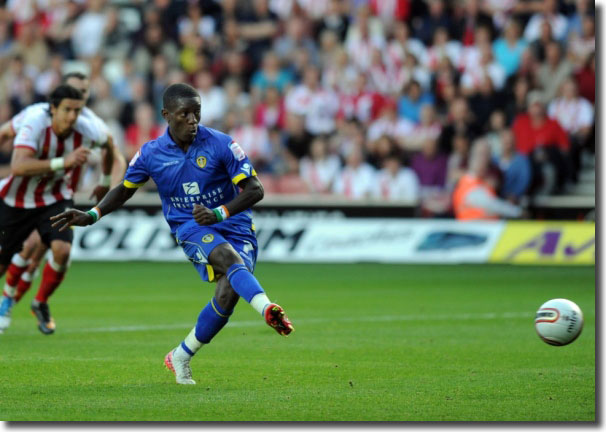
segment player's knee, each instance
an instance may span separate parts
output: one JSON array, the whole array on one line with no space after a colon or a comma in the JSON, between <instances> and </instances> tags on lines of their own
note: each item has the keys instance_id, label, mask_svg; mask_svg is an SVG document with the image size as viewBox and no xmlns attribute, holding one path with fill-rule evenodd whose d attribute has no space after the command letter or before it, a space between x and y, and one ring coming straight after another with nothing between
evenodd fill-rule
<instances>
[{"instance_id":1,"label":"player's knee","mask_svg":"<svg viewBox=\"0 0 606 432\"><path fill-rule=\"evenodd\" d=\"M215 273L226 274L228 269L234 264L242 264L243 260L233 248L232 246L227 243L225 243L216 247L211 253L209 257L209 260L214 269Z\"/></svg>"},{"instance_id":2,"label":"player's knee","mask_svg":"<svg viewBox=\"0 0 606 432\"><path fill-rule=\"evenodd\" d=\"M62 266L67 265L69 258L71 250L71 244L67 242L61 241L54 241L51 246L53 258L54 262Z\"/></svg>"}]
</instances>

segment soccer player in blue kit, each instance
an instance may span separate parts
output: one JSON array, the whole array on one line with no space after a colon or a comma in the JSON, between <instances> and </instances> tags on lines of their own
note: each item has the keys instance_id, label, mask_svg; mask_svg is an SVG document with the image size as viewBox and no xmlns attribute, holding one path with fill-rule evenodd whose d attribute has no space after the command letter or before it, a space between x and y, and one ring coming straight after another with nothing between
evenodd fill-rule
<instances>
[{"instance_id":1,"label":"soccer player in blue kit","mask_svg":"<svg viewBox=\"0 0 606 432\"><path fill-rule=\"evenodd\" d=\"M162 114L169 126L164 135L145 144L130 162L123 183L111 190L98 205L87 212L71 209L52 217L53 225L63 231L71 226L84 226L93 224L101 217L119 208L151 177L157 185L165 218L175 238L204 281L216 282L215 295L200 313L196 325L181 343L166 355L165 364L174 373L178 384L195 384L191 374L190 359L204 344L208 344L227 322L239 298L243 297L280 334L285 336L295 330L281 307L270 301L258 281L253 275L258 250L252 217L251 207L264 197L263 187L244 151L227 135L216 130L199 125L202 102L197 91L189 85L180 83L169 86L164 92Z\"/></svg>"}]
</instances>

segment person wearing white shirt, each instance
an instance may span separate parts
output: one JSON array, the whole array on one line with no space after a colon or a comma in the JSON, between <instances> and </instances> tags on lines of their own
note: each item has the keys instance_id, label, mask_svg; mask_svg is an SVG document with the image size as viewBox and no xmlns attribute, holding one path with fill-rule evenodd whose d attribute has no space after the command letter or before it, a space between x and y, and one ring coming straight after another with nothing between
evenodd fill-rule
<instances>
[{"instance_id":1,"label":"person wearing white shirt","mask_svg":"<svg viewBox=\"0 0 606 432\"><path fill-rule=\"evenodd\" d=\"M571 78L567 78L563 83L561 87L561 96L550 103L548 107L548 113L549 117L556 119L567 132L572 135L580 135L587 136L594 121L594 109L591 103L578 95L578 87L576 81Z\"/></svg>"},{"instance_id":2,"label":"person wearing white shirt","mask_svg":"<svg viewBox=\"0 0 606 432\"><path fill-rule=\"evenodd\" d=\"M542 24L545 20L550 24L554 38L559 41L563 40L566 36L568 25L566 17L558 13L558 0L544 0L543 5L543 13L537 13L533 15L526 26L524 33L524 39L529 43L539 39Z\"/></svg>"},{"instance_id":3,"label":"person wearing white shirt","mask_svg":"<svg viewBox=\"0 0 606 432\"><path fill-rule=\"evenodd\" d=\"M328 144L325 138L321 137L316 137L312 142L310 148L310 155L303 158L300 163L300 176L308 186L311 193L326 193L330 192L334 181L340 171L341 165L339 158L335 155L328 154Z\"/></svg>"},{"instance_id":4,"label":"person wearing white shirt","mask_svg":"<svg viewBox=\"0 0 606 432\"><path fill-rule=\"evenodd\" d=\"M285 99L285 109L290 113L305 116L305 128L311 135L326 134L333 132L336 126L335 122L335 118L339 109L339 98L332 90L323 88L320 84L319 77L319 70L314 66L310 65L305 68L304 74L303 83L289 90Z\"/></svg>"},{"instance_id":5,"label":"person wearing white shirt","mask_svg":"<svg viewBox=\"0 0 606 432\"><path fill-rule=\"evenodd\" d=\"M399 200L417 204L420 194L420 186L418 178L416 174L412 169L402 166L400 159L396 153L391 153L383 162L383 169L377 173L377 178L374 183L372 193L373 197L391 201Z\"/></svg>"},{"instance_id":6,"label":"person wearing white shirt","mask_svg":"<svg viewBox=\"0 0 606 432\"><path fill-rule=\"evenodd\" d=\"M353 200L367 198L372 194L372 189L376 179L376 170L370 165L364 161L362 148L359 145L351 148L346 160L346 165L337 177L333 187L333 193L340 195Z\"/></svg>"}]
</instances>

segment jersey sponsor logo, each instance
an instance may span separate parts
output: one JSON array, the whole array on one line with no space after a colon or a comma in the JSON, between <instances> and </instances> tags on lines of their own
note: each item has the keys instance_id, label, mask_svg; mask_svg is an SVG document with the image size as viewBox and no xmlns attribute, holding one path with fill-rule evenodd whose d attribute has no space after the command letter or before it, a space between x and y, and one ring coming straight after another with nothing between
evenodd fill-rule
<instances>
[{"instance_id":1,"label":"jersey sponsor logo","mask_svg":"<svg viewBox=\"0 0 606 432\"><path fill-rule=\"evenodd\" d=\"M173 160L175 161L171 161L163 163L163 166L169 166L174 165L179 163L179 161L177 160Z\"/></svg>"},{"instance_id":2,"label":"jersey sponsor logo","mask_svg":"<svg viewBox=\"0 0 606 432\"><path fill-rule=\"evenodd\" d=\"M211 234L205 234L207 235L203 236L202 241L204 243L210 243L214 240L214 236Z\"/></svg>"},{"instance_id":3,"label":"jersey sponsor logo","mask_svg":"<svg viewBox=\"0 0 606 432\"><path fill-rule=\"evenodd\" d=\"M241 170L247 174L249 176L250 176L252 167L251 166L250 164L246 163L241 167Z\"/></svg>"},{"instance_id":4,"label":"jersey sponsor logo","mask_svg":"<svg viewBox=\"0 0 606 432\"><path fill-rule=\"evenodd\" d=\"M200 191L199 186L197 182L187 182L182 184L184 190L187 195L196 195L200 194Z\"/></svg>"},{"instance_id":5,"label":"jersey sponsor logo","mask_svg":"<svg viewBox=\"0 0 606 432\"><path fill-rule=\"evenodd\" d=\"M136 161L140 156L141 154L141 150L138 150L136 154L134 155L129 164L129 166L134 166L134 165Z\"/></svg>"},{"instance_id":6,"label":"jersey sponsor logo","mask_svg":"<svg viewBox=\"0 0 606 432\"><path fill-rule=\"evenodd\" d=\"M196 160L197 165L201 168L204 168L206 165L207 161L206 157L203 156L199 156Z\"/></svg>"},{"instance_id":7,"label":"jersey sponsor logo","mask_svg":"<svg viewBox=\"0 0 606 432\"><path fill-rule=\"evenodd\" d=\"M244 159L246 155L244 151L239 145L238 143L234 141L229 146L236 159L240 161Z\"/></svg>"}]
</instances>

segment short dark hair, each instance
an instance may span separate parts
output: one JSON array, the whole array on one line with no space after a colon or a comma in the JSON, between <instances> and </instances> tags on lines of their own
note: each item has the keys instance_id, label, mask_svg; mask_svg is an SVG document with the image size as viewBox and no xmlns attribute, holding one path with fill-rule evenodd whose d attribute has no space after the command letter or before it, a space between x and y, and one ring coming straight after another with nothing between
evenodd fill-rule
<instances>
[{"instance_id":1,"label":"short dark hair","mask_svg":"<svg viewBox=\"0 0 606 432\"><path fill-rule=\"evenodd\" d=\"M186 98L201 97L196 89L189 85L184 83L177 83L171 85L164 91L163 96L163 108L169 111L173 110L177 100L181 98Z\"/></svg>"},{"instance_id":2,"label":"short dark hair","mask_svg":"<svg viewBox=\"0 0 606 432\"><path fill-rule=\"evenodd\" d=\"M65 84L61 84L54 89L50 94L48 98L51 105L56 107L60 104L63 99L73 99L82 100L84 99L83 95L81 91L69 85Z\"/></svg>"},{"instance_id":3,"label":"short dark hair","mask_svg":"<svg viewBox=\"0 0 606 432\"><path fill-rule=\"evenodd\" d=\"M84 80L89 79L87 75L81 72L75 71L64 74L62 77L62 81L60 81L64 84L68 82L66 81L71 78L76 78L80 80Z\"/></svg>"}]
</instances>

